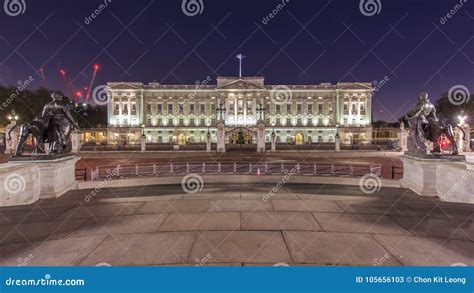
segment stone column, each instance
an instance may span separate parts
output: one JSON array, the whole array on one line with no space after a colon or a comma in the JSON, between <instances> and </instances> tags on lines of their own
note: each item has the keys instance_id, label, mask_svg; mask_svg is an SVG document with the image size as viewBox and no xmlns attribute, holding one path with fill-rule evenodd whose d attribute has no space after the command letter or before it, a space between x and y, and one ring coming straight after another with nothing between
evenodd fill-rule
<instances>
[{"instance_id":1,"label":"stone column","mask_svg":"<svg viewBox=\"0 0 474 293\"><path fill-rule=\"evenodd\" d=\"M73 130L71 134L71 142L72 146L71 151L73 153L79 153L81 146L81 132L78 130Z\"/></svg>"},{"instance_id":2,"label":"stone column","mask_svg":"<svg viewBox=\"0 0 474 293\"><path fill-rule=\"evenodd\" d=\"M146 150L146 138L145 134L142 134L141 137L140 141L141 145L141 152L145 152Z\"/></svg>"},{"instance_id":3,"label":"stone column","mask_svg":"<svg viewBox=\"0 0 474 293\"><path fill-rule=\"evenodd\" d=\"M17 146L19 134L19 127L16 127L10 134L10 139L8 139L10 130L16 125L16 121L12 120L5 128L5 139L6 145L5 154L14 154L16 146Z\"/></svg>"},{"instance_id":4,"label":"stone column","mask_svg":"<svg viewBox=\"0 0 474 293\"><path fill-rule=\"evenodd\" d=\"M407 130L404 128L403 124L401 124L399 134L398 132L399 146L403 152L408 151L408 138L409 134Z\"/></svg>"},{"instance_id":5,"label":"stone column","mask_svg":"<svg viewBox=\"0 0 474 293\"><path fill-rule=\"evenodd\" d=\"M458 128L455 128L454 132L454 136L456 143L457 143L459 152L463 152L465 149L465 138L462 130Z\"/></svg>"},{"instance_id":6,"label":"stone column","mask_svg":"<svg viewBox=\"0 0 474 293\"><path fill-rule=\"evenodd\" d=\"M220 153L225 152L225 124L223 120L220 120L217 124L217 152Z\"/></svg>"},{"instance_id":7,"label":"stone column","mask_svg":"<svg viewBox=\"0 0 474 293\"><path fill-rule=\"evenodd\" d=\"M263 121L259 121L257 125L257 152L265 152L265 124Z\"/></svg>"},{"instance_id":8,"label":"stone column","mask_svg":"<svg viewBox=\"0 0 474 293\"><path fill-rule=\"evenodd\" d=\"M276 151L276 135L274 131L273 131L271 135L271 150L272 152Z\"/></svg>"},{"instance_id":9,"label":"stone column","mask_svg":"<svg viewBox=\"0 0 474 293\"><path fill-rule=\"evenodd\" d=\"M211 135L209 131L208 130L206 137L206 152L211 152Z\"/></svg>"},{"instance_id":10,"label":"stone column","mask_svg":"<svg viewBox=\"0 0 474 293\"><path fill-rule=\"evenodd\" d=\"M470 145L471 137L470 132L471 130L469 125L467 123L463 128L465 133L464 146L463 152L470 152L472 151Z\"/></svg>"},{"instance_id":11,"label":"stone column","mask_svg":"<svg viewBox=\"0 0 474 293\"><path fill-rule=\"evenodd\" d=\"M335 151L338 152L340 151L340 136L338 132L337 132L335 136Z\"/></svg>"}]
</instances>

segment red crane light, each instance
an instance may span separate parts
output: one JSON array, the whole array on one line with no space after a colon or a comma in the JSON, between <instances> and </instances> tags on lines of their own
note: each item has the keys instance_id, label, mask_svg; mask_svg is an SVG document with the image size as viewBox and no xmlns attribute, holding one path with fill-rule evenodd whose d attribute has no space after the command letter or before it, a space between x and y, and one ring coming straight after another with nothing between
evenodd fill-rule
<instances>
[{"instance_id":1,"label":"red crane light","mask_svg":"<svg viewBox=\"0 0 474 293\"><path fill-rule=\"evenodd\" d=\"M94 64L93 67L94 70L97 71L100 69L100 65L98 64Z\"/></svg>"},{"instance_id":2,"label":"red crane light","mask_svg":"<svg viewBox=\"0 0 474 293\"><path fill-rule=\"evenodd\" d=\"M59 73L64 76L66 75L66 71L64 69L60 69Z\"/></svg>"}]
</instances>

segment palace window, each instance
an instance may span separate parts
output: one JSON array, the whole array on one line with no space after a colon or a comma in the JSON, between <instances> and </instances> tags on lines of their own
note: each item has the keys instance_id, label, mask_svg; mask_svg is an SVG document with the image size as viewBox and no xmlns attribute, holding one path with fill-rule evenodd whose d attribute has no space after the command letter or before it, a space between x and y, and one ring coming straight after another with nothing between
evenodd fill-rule
<instances>
[{"instance_id":1,"label":"palace window","mask_svg":"<svg viewBox=\"0 0 474 293\"><path fill-rule=\"evenodd\" d=\"M195 108L194 102L193 104L190 104L189 106L189 110L190 114L194 114Z\"/></svg>"},{"instance_id":2,"label":"palace window","mask_svg":"<svg viewBox=\"0 0 474 293\"><path fill-rule=\"evenodd\" d=\"M233 115L234 114L235 102L233 101L229 101L229 108L228 110L230 115Z\"/></svg>"},{"instance_id":3,"label":"palace window","mask_svg":"<svg viewBox=\"0 0 474 293\"><path fill-rule=\"evenodd\" d=\"M333 105L334 104L330 103L328 105L328 114L333 114Z\"/></svg>"},{"instance_id":4,"label":"palace window","mask_svg":"<svg viewBox=\"0 0 474 293\"><path fill-rule=\"evenodd\" d=\"M363 115L365 115L365 101L361 101L360 106L360 113Z\"/></svg>"},{"instance_id":5,"label":"palace window","mask_svg":"<svg viewBox=\"0 0 474 293\"><path fill-rule=\"evenodd\" d=\"M281 119L279 118L276 119L276 124L277 126L281 126Z\"/></svg>"},{"instance_id":6,"label":"palace window","mask_svg":"<svg viewBox=\"0 0 474 293\"><path fill-rule=\"evenodd\" d=\"M200 126L205 126L205 118L201 118L200 121Z\"/></svg>"},{"instance_id":7,"label":"palace window","mask_svg":"<svg viewBox=\"0 0 474 293\"><path fill-rule=\"evenodd\" d=\"M183 114L184 112L184 104L180 103L178 106L178 108L179 114Z\"/></svg>"},{"instance_id":8,"label":"palace window","mask_svg":"<svg viewBox=\"0 0 474 293\"><path fill-rule=\"evenodd\" d=\"M206 110L205 109L205 104L200 104L200 114L205 114Z\"/></svg>"},{"instance_id":9,"label":"palace window","mask_svg":"<svg viewBox=\"0 0 474 293\"><path fill-rule=\"evenodd\" d=\"M351 109L351 113L353 114L357 114L357 107L356 103L353 103Z\"/></svg>"},{"instance_id":10,"label":"palace window","mask_svg":"<svg viewBox=\"0 0 474 293\"><path fill-rule=\"evenodd\" d=\"M168 114L173 114L173 104L168 104Z\"/></svg>"},{"instance_id":11,"label":"palace window","mask_svg":"<svg viewBox=\"0 0 474 293\"><path fill-rule=\"evenodd\" d=\"M251 115L253 114L252 111L252 101L247 101L247 114Z\"/></svg>"},{"instance_id":12,"label":"palace window","mask_svg":"<svg viewBox=\"0 0 474 293\"><path fill-rule=\"evenodd\" d=\"M146 120L146 124L147 126L151 126L152 122L152 120L151 116L148 115Z\"/></svg>"},{"instance_id":13,"label":"palace window","mask_svg":"<svg viewBox=\"0 0 474 293\"><path fill-rule=\"evenodd\" d=\"M302 119L301 118L297 118L297 124L298 126L302 126Z\"/></svg>"},{"instance_id":14,"label":"palace window","mask_svg":"<svg viewBox=\"0 0 474 293\"><path fill-rule=\"evenodd\" d=\"M184 126L184 119L183 118L179 118L179 126Z\"/></svg>"},{"instance_id":15,"label":"palace window","mask_svg":"<svg viewBox=\"0 0 474 293\"><path fill-rule=\"evenodd\" d=\"M276 114L281 114L281 105L276 105Z\"/></svg>"},{"instance_id":16,"label":"palace window","mask_svg":"<svg viewBox=\"0 0 474 293\"><path fill-rule=\"evenodd\" d=\"M308 126L312 126L313 124L312 118L308 118L307 120L307 124Z\"/></svg>"},{"instance_id":17,"label":"palace window","mask_svg":"<svg viewBox=\"0 0 474 293\"><path fill-rule=\"evenodd\" d=\"M162 136L158 136L158 143L162 143L163 139L162 140Z\"/></svg>"},{"instance_id":18,"label":"palace window","mask_svg":"<svg viewBox=\"0 0 474 293\"><path fill-rule=\"evenodd\" d=\"M173 118L168 118L168 126L173 126Z\"/></svg>"},{"instance_id":19,"label":"palace window","mask_svg":"<svg viewBox=\"0 0 474 293\"><path fill-rule=\"evenodd\" d=\"M308 114L312 114L313 110L313 104L312 103L308 103L307 106L307 110Z\"/></svg>"},{"instance_id":20,"label":"palace window","mask_svg":"<svg viewBox=\"0 0 474 293\"><path fill-rule=\"evenodd\" d=\"M297 114L302 114L302 111L303 105L299 103L297 105Z\"/></svg>"},{"instance_id":21,"label":"palace window","mask_svg":"<svg viewBox=\"0 0 474 293\"><path fill-rule=\"evenodd\" d=\"M194 118L190 118L190 126L195 126L195 119Z\"/></svg>"},{"instance_id":22,"label":"palace window","mask_svg":"<svg viewBox=\"0 0 474 293\"><path fill-rule=\"evenodd\" d=\"M158 118L157 121L157 126L162 126L162 118Z\"/></svg>"},{"instance_id":23,"label":"palace window","mask_svg":"<svg viewBox=\"0 0 474 293\"><path fill-rule=\"evenodd\" d=\"M163 110L163 105L160 103L161 104L157 104L157 114L162 114Z\"/></svg>"},{"instance_id":24,"label":"palace window","mask_svg":"<svg viewBox=\"0 0 474 293\"><path fill-rule=\"evenodd\" d=\"M123 104L122 115L129 115L128 110L128 104Z\"/></svg>"},{"instance_id":25,"label":"palace window","mask_svg":"<svg viewBox=\"0 0 474 293\"><path fill-rule=\"evenodd\" d=\"M322 118L318 118L318 122L317 120L318 125L322 125L323 123L323 119Z\"/></svg>"},{"instance_id":26,"label":"palace window","mask_svg":"<svg viewBox=\"0 0 474 293\"><path fill-rule=\"evenodd\" d=\"M318 142L323 142L323 137L322 136L318 136Z\"/></svg>"},{"instance_id":27,"label":"palace window","mask_svg":"<svg viewBox=\"0 0 474 293\"><path fill-rule=\"evenodd\" d=\"M291 112L291 104L287 104L286 109L287 113L290 114Z\"/></svg>"},{"instance_id":28,"label":"palace window","mask_svg":"<svg viewBox=\"0 0 474 293\"><path fill-rule=\"evenodd\" d=\"M120 103L116 102L114 105L114 115L119 115L120 113L120 109L119 111L120 107Z\"/></svg>"},{"instance_id":29,"label":"palace window","mask_svg":"<svg viewBox=\"0 0 474 293\"><path fill-rule=\"evenodd\" d=\"M323 114L323 108L324 104L322 103L318 103L317 108L318 106L318 114Z\"/></svg>"},{"instance_id":30,"label":"palace window","mask_svg":"<svg viewBox=\"0 0 474 293\"><path fill-rule=\"evenodd\" d=\"M132 103L131 106L131 115L136 115L136 111L137 113L136 108L136 103Z\"/></svg>"},{"instance_id":31,"label":"palace window","mask_svg":"<svg viewBox=\"0 0 474 293\"><path fill-rule=\"evenodd\" d=\"M151 115L152 113L152 107L151 103L147 103L146 109L146 113Z\"/></svg>"},{"instance_id":32,"label":"palace window","mask_svg":"<svg viewBox=\"0 0 474 293\"><path fill-rule=\"evenodd\" d=\"M238 100L238 113L241 114L243 113L243 100Z\"/></svg>"},{"instance_id":33,"label":"palace window","mask_svg":"<svg viewBox=\"0 0 474 293\"><path fill-rule=\"evenodd\" d=\"M291 118L287 118L286 125L286 126L290 126L291 124Z\"/></svg>"},{"instance_id":34,"label":"palace window","mask_svg":"<svg viewBox=\"0 0 474 293\"><path fill-rule=\"evenodd\" d=\"M348 102L344 102L343 110L343 114L346 115L350 114L349 113L349 104Z\"/></svg>"}]
</instances>

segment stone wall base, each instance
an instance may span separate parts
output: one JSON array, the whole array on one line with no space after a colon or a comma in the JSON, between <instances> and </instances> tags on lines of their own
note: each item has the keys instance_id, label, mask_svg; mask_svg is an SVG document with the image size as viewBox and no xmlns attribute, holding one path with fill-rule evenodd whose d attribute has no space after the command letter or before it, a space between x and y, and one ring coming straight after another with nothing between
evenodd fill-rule
<instances>
[{"instance_id":1,"label":"stone wall base","mask_svg":"<svg viewBox=\"0 0 474 293\"><path fill-rule=\"evenodd\" d=\"M75 179L75 165L79 158L74 156L69 156L56 159L48 160L11 161L0 168L0 206L5 206L30 204L40 199L53 198L58 198L70 190L77 188L77 183Z\"/></svg>"},{"instance_id":2,"label":"stone wall base","mask_svg":"<svg viewBox=\"0 0 474 293\"><path fill-rule=\"evenodd\" d=\"M465 203L474 203L474 185L471 183L474 182L474 166L472 163L455 161L430 159L419 158L410 156L402 156L401 159L403 162L403 177L401 181L401 186L409 189L422 196L438 197L441 201Z\"/></svg>"}]
</instances>

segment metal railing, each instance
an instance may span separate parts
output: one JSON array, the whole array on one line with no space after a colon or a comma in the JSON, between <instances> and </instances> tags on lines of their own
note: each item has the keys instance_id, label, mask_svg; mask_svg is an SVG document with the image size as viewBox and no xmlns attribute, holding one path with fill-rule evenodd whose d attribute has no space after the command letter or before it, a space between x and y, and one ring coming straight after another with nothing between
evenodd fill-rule
<instances>
[{"instance_id":1,"label":"metal railing","mask_svg":"<svg viewBox=\"0 0 474 293\"><path fill-rule=\"evenodd\" d=\"M141 164L106 166L98 166L90 171L90 181L130 178L137 177L147 177L164 176L183 175L192 173L203 174L233 174L248 175L252 174L259 175L267 175L286 174L290 172L301 175L355 177L361 177L367 174L374 174L381 177L381 164L333 164L299 163L295 164L287 163L269 163L265 162L251 163L223 162L217 162L215 163L177 163L155 164Z\"/></svg>"}]
</instances>

